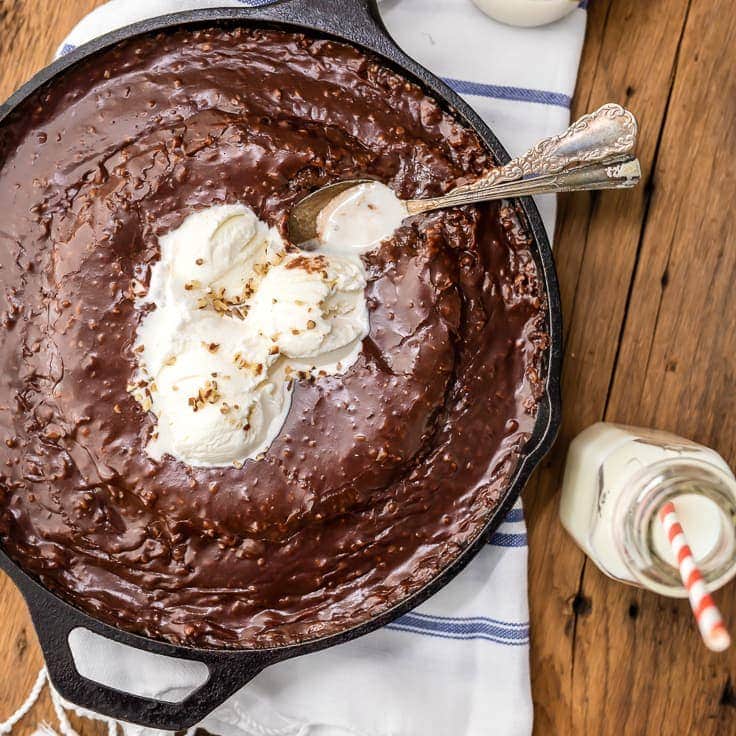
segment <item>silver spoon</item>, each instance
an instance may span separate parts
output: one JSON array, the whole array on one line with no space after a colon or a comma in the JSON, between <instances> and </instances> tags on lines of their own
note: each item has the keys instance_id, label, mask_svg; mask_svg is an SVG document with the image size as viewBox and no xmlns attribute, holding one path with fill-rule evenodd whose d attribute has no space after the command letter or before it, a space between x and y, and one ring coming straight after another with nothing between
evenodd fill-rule
<instances>
[{"instance_id":1,"label":"silver spoon","mask_svg":"<svg viewBox=\"0 0 736 736\"><path fill-rule=\"evenodd\" d=\"M506 198L556 192L634 187L641 178L640 165L634 154L638 129L636 120L632 113L615 103L610 103L579 119L561 134L542 140L520 157L492 170L476 182L456 188L437 198L403 200L407 217L432 210ZM307 246L318 240L317 217L332 199L351 188L373 180L363 178L342 181L327 185L306 196L290 212L287 227L290 241L296 245Z\"/></svg>"}]
</instances>

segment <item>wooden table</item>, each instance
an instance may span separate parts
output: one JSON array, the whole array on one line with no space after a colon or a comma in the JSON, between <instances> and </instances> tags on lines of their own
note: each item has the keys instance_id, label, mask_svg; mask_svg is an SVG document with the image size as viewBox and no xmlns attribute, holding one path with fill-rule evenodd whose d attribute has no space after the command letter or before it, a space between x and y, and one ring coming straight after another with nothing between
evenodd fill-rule
<instances>
[{"instance_id":1,"label":"wooden table","mask_svg":"<svg viewBox=\"0 0 736 736\"><path fill-rule=\"evenodd\" d=\"M611 99L627 104L638 116L642 129L640 152L645 184L633 192L571 195L562 198L556 248L565 319L564 416L559 442L525 492L531 542L532 665L536 731L539 736L620 734L661 736L691 734L722 736L736 733L736 648L721 656L709 654L699 642L686 603L659 597L609 581L591 564L563 532L557 519L558 492L567 444L577 432L599 418L665 428L713 446L736 466L736 289L736 201L736 16L732 0L595 0L591 3L588 32L574 107L576 116ZM68 29L102 0L0 0L0 96L4 98L46 62ZM0 579L0 719L7 717L29 691L42 661L23 601L7 579ZM41 719L55 721L46 695L16 731L27 735ZM728 620L736 627L736 584L716 595ZM79 724L85 735L100 731L90 723Z\"/></svg>"}]
</instances>

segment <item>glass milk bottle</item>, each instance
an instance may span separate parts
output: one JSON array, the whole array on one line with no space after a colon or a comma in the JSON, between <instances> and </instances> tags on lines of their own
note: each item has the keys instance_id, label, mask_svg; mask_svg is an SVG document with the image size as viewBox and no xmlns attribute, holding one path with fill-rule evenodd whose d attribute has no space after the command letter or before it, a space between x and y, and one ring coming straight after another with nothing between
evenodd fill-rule
<instances>
[{"instance_id":1,"label":"glass milk bottle","mask_svg":"<svg viewBox=\"0 0 736 736\"><path fill-rule=\"evenodd\" d=\"M562 524L597 566L610 577L672 597L686 597L675 560L656 513L666 501L673 501L685 534L708 587L712 591L722 586L736 574L736 479L723 458L711 449L665 432L599 422L578 435L570 445L563 483L560 511Z\"/></svg>"}]
</instances>

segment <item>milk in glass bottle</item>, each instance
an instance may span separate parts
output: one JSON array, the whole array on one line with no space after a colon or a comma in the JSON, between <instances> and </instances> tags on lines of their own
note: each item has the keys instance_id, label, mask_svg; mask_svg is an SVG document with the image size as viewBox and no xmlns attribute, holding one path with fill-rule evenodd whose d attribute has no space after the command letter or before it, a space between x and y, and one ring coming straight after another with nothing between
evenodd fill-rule
<instances>
[{"instance_id":1,"label":"milk in glass bottle","mask_svg":"<svg viewBox=\"0 0 736 736\"><path fill-rule=\"evenodd\" d=\"M599 422L578 435L570 445L563 483L560 514L563 525L597 566L610 577L672 597L686 596L672 551L657 515L664 502L673 501L685 534L708 587L712 591L722 586L736 574L736 479L724 459L715 451L691 441L665 432Z\"/></svg>"}]
</instances>

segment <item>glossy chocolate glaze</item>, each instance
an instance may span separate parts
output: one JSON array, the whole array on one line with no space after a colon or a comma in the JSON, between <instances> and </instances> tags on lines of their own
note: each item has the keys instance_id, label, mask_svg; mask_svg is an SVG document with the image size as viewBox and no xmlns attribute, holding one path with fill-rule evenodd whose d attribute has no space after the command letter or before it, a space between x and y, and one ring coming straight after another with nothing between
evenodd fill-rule
<instances>
[{"instance_id":1,"label":"glossy chocolate glaze","mask_svg":"<svg viewBox=\"0 0 736 736\"><path fill-rule=\"evenodd\" d=\"M349 628L391 606L431 578L476 536L504 492L535 421L536 401L542 389L545 302L526 232L513 208L496 204L415 217L366 259L371 326L361 356L345 375L298 383L284 428L264 458L237 468L191 468L167 456L158 464L143 449L155 423L125 390L135 364L131 348L139 318L132 301L158 255L157 238L198 208L241 200L282 231L290 205L313 188L340 178L369 175L390 184L401 197L435 196L492 164L478 139L414 86L351 47L273 30L179 31L126 42L77 66L22 106L0 132L0 534L8 554L55 592L101 620L151 636L204 647L283 645Z\"/></svg>"}]
</instances>

